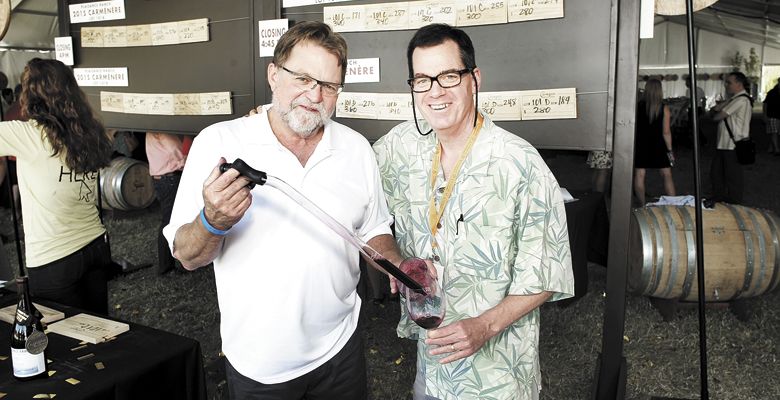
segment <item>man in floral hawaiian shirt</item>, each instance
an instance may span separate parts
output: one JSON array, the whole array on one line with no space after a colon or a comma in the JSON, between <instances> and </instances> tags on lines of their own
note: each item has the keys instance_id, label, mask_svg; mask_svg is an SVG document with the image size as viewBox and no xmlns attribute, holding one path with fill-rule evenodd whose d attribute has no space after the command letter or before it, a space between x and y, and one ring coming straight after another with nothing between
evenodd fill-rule
<instances>
[{"instance_id":1,"label":"man in floral hawaiian shirt","mask_svg":"<svg viewBox=\"0 0 780 400\"><path fill-rule=\"evenodd\" d=\"M545 302L571 297L573 293L573 279L565 211L558 184L537 151L526 141L498 127L476 109L474 98L481 81L481 71L476 66L473 45L464 31L437 23L421 28L411 40L407 53L413 99L425 122L408 121L397 126L374 145L390 210L395 217L396 237L404 256L431 259L444 286L447 311L441 327L426 332L409 319L404 307L398 329L399 336L418 340L417 373L414 399L536 399L541 388L538 351L539 333L539 306Z\"/></svg>"}]
</instances>

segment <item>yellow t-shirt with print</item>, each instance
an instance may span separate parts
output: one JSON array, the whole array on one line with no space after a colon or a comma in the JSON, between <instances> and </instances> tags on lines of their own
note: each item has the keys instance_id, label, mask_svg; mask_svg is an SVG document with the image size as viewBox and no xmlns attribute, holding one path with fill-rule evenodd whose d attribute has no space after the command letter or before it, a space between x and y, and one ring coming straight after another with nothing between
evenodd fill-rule
<instances>
[{"instance_id":1,"label":"yellow t-shirt with print","mask_svg":"<svg viewBox=\"0 0 780 400\"><path fill-rule=\"evenodd\" d=\"M82 173L78 174L70 170L64 163L64 152L56 157L52 157L52 149L41 126L34 121L10 121L0 123L0 156L15 156L17 160L17 171L24 223L26 264L28 268L44 265L74 253L104 233L105 229L100 221L96 205L97 191L97 172Z\"/></svg>"}]
</instances>

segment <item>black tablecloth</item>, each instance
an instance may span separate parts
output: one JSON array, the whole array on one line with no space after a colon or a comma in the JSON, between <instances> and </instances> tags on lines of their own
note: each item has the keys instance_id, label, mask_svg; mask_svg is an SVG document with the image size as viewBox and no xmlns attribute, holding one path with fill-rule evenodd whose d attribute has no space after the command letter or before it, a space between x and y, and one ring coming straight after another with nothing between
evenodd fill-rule
<instances>
[{"instance_id":1,"label":"black tablecloth","mask_svg":"<svg viewBox=\"0 0 780 400\"><path fill-rule=\"evenodd\" d=\"M571 191L572 196L578 200L565 204L570 244L575 285L575 298L583 297L587 292L588 282L588 273L587 264L589 260L606 266L606 256L607 252L609 223L607 217L606 206L603 194L599 192L587 192Z\"/></svg>"},{"instance_id":2,"label":"black tablecloth","mask_svg":"<svg viewBox=\"0 0 780 400\"><path fill-rule=\"evenodd\" d=\"M113 340L98 344L87 344L83 349L71 350L79 346L80 341L52 333L48 335L47 358L53 361L49 364L49 370L57 371L50 378L21 382L13 379L10 352L11 325L0 320L0 355L9 357L0 362L0 392L6 393L8 399L28 399L37 394L56 394L57 399L206 399L206 391L202 357L199 343L195 340L170 333L131 323L129 331L119 335ZM67 318L82 311L70 307L34 300L36 302L64 312ZM16 294L7 294L0 298L0 308L16 302ZM71 377L81 382L73 385L65 381ZM98 361L106 367L101 370L95 368ZM87 359L81 356L95 354Z\"/></svg>"}]
</instances>

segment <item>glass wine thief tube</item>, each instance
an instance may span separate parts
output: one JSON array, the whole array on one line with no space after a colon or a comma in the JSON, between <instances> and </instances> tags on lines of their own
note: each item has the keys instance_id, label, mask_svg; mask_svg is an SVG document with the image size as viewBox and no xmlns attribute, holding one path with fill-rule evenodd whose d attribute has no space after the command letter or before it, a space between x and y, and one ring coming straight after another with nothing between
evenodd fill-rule
<instances>
[{"instance_id":1,"label":"glass wine thief tube","mask_svg":"<svg viewBox=\"0 0 780 400\"><path fill-rule=\"evenodd\" d=\"M360 253L364 255L368 262L375 268L386 271L412 290L421 294L426 293L422 286L390 262L380 253L359 238L352 232L348 230L332 217L294 188L281 179L254 169L239 158L232 163L224 163L219 167L222 173L233 167L243 176L250 180L254 184L270 186L282 192L316 217L338 235L358 249Z\"/></svg>"}]
</instances>

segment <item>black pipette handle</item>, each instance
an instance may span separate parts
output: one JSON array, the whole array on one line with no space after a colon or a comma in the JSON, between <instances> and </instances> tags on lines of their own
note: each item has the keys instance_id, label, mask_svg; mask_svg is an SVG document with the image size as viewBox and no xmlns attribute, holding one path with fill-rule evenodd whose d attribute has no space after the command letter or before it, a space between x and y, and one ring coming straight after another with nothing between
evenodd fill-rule
<instances>
[{"instance_id":1,"label":"black pipette handle","mask_svg":"<svg viewBox=\"0 0 780 400\"><path fill-rule=\"evenodd\" d=\"M220 165L220 171L223 173L232 168L237 170L240 174L250 180L251 182L249 186L251 190L255 184L263 186L267 180L267 173L255 169L246 164L242 159L238 158L232 163L224 163Z\"/></svg>"}]
</instances>

